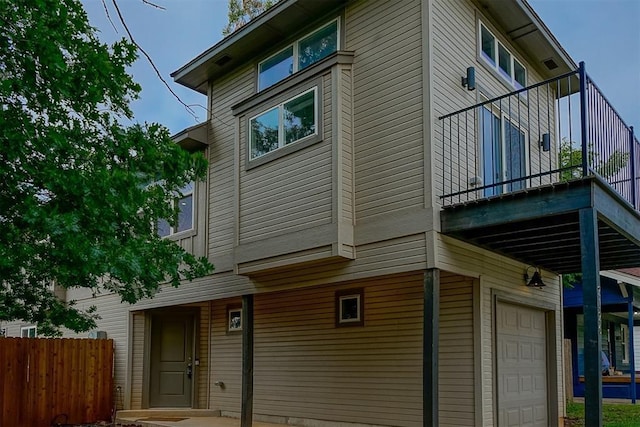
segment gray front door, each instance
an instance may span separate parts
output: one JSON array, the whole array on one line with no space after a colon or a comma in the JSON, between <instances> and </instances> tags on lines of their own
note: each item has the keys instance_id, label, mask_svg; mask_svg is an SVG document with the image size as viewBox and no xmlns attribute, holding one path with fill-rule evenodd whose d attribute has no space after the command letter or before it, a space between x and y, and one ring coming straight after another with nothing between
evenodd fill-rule
<instances>
[{"instance_id":1,"label":"gray front door","mask_svg":"<svg viewBox=\"0 0 640 427\"><path fill-rule=\"evenodd\" d=\"M549 426L548 409L546 317L544 311L518 305L498 302L496 313L497 353L498 426L544 427Z\"/></svg>"},{"instance_id":2,"label":"gray front door","mask_svg":"<svg viewBox=\"0 0 640 427\"><path fill-rule=\"evenodd\" d=\"M149 407L192 407L192 386L194 313L167 313L152 314L151 323L150 366L149 397Z\"/></svg>"}]
</instances>

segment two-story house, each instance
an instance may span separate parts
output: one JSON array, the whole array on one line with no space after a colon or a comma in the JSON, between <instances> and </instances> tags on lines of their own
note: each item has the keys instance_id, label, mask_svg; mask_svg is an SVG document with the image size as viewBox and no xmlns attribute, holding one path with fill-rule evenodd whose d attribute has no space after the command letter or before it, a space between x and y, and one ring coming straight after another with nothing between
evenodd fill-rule
<instances>
[{"instance_id":1,"label":"two-story house","mask_svg":"<svg viewBox=\"0 0 640 427\"><path fill-rule=\"evenodd\" d=\"M175 137L188 150L204 150L210 163L207 181L195 183L191 197L182 201L188 214L181 228L164 230L168 237L214 262L215 273L177 288L166 287L153 299L125 307L114 294L93 298L70 289L66 295L82 304L99 304L100 328L116 341L116 382L126 409L169 407L208 408L226 415L304 425L446 426L562 425L564 413L561 285L558 274L582 271L585 283L585 372L588 421L597 423L601 415L598 271L640 265L640 221L637 196L637 140L585 73L567 54L525 0L283 0L173 73L176 82L208 96L209 120ZM612 172L600 167L616 153L619 162Z\"/></svg>"}]
</instances>

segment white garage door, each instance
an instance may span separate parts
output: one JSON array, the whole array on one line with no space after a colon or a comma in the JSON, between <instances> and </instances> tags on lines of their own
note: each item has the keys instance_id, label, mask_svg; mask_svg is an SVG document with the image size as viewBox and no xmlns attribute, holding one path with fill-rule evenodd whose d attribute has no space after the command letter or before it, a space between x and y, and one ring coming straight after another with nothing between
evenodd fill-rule
<instances>
[{"instance_id":1,"label":"white garage door","mask_svg":"<svg viewBox=\"0 0 640 427\"><path fill-rule=\"evenodd\" d=\"M546 357L546 325L544 312L526 307L499 302L496 313L497 335L497 354L498 421L500 426L548 426L547 368Z\"/></svg>"}]
</instances>

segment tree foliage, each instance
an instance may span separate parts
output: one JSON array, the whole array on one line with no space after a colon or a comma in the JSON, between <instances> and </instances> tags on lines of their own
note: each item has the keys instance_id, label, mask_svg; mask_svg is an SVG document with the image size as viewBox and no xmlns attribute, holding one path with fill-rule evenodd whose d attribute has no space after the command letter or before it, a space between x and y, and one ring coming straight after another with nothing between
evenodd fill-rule
<instances>
[{"instance_id":1,"label":"tree foliage","mask_svg":"<svg viewBox=\"0 0 640 427\"><path fill-rule=\"evenodd\" d=\"M176 205L171 201L186 183L205 177L206 163L202 155L192 155L182 150L171 140L167 129L157 124L123 126L122 122L133 117L128 103L139 95L140 88L125 71L136 58L136 48L124 39L109 46L100 42L78 0L23 0L0 2L0 321L21 320L38 323L39 333L50 335L58 333L61 326L77 331L87 330L95 326L94 308L77 306L55 298L53 285L63 288L88 287L93 293L116 292L124 302L132 303L155 294L160 284L167 281L176 286L183 280L206 274L213 267L204 259L196 258L169 240L159 238L153 229L159 218L177 219Z\"/></svg>"},{"instance_id":2,"label":"tree foliage","mask_svg":"<svg viewBox=\"0 0 640 427\"><path fill-rule=\"evenodd\" d=\"M251 20L259 15L266 10L273 6L279 0L229 0L228 7L228 23L223 29L222 34L226 36L236 31Z\"/></svg>"},{"instance_id":3,"label":"tree foliage","mask_svg":"<svg viewBox=\"0 0 640 427\"><path fill-rule=\"evenodd\" d=\"M593 147L589 147L588 152L588 163L591 168L600 175L605 178L613 178L619 171L627 166L630 158L629 153L615 149L605 158L599 153L594 151ZM582 177L582 150L580 145L570 141L564 137L560 143L559 152L559 163L561 170L561 181L567 181L573 179Z\"/></svg>"}]
</instances>

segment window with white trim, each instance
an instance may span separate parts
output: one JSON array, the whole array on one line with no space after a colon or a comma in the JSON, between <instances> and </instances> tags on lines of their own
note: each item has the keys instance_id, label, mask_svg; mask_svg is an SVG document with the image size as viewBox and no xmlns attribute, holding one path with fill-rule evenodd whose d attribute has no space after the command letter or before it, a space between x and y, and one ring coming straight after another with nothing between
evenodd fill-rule
<instances>
[{"instance_id":1,"label":"window with white trim","mask_svg":"<svg viewBox=\"0 0 640 427\"><path fill-rule=\"evenodd\" d=\"M313 135L317 135L318 130L317 87L314 87L254 117L249 120L249 159L253 160L278 149L306 138Z\"/></svg>"},{"instance_id":2,"label":"window with white trim","mask_svg":"<svg viewBox=\"0 0 640 427\"><path fill-rule=\"evenodd\" d=\"M33 338L37 337L37 329L35 325L31 325L29 326L21 327L21 335L19 335L23 338Z\"/></svg>"},{"instance_id":3,"label":"window with white trim","mask_svg":"<svg viewBox=\"0 0 640 427\"><path fill-rule=\"evenodd\" d=\"M629 363L629 329L627 324L621 324L621 341L620 339L622 350L622 363Z\"/></svg>"},{"instance_id":4,"label":"window with white trim","mask_svg":"<svg viewBox=\"0 0 640 427\"><path fill-rule=\"evenodd\" d=\"M527 73L525 68L514 56L495 36L487 27L480 23L479 28L479 56L505 80L512 86L517 89L526 88Z\"/></svg>"},{"instance_id":5,"label":"window with white trim","mask_svg":"<svg viewBox=\"0 0 640 427\"><path fill-rule=\"evenodd\" d=\"M258 90L261 91L275 84L289 76L325 58L339 49L338 24L337 18L316 30L295 41L295 42L258 64Z\"/></svg>"},{"instance_id":6,"label":"window with white trim","mask_svg":"<svg viewBox=\"0 0 640 427\"><path fill-rule=\"evenodd\" d=\"M192 181L179 191L179 196L175 198L174 202L178 210L178 214L177 223L173 226L165 219L160 219L157 224L157 232L160 237L167 237L181 232L190 230L194 228L194 183Z\"/></svg>"},{"instance_id":7,"label":"window with white trim","mask_svg":"<svg viewBox=\"0 0 640 427\"><path fill-rule=\"evenodd\" d=\"M348 290L336 291L335 297L336 311L336 327L353 326L364 326L364 314L363 310L364 298L364 293L363 289L350 289Z\"/></svg>"}]
</instances>

